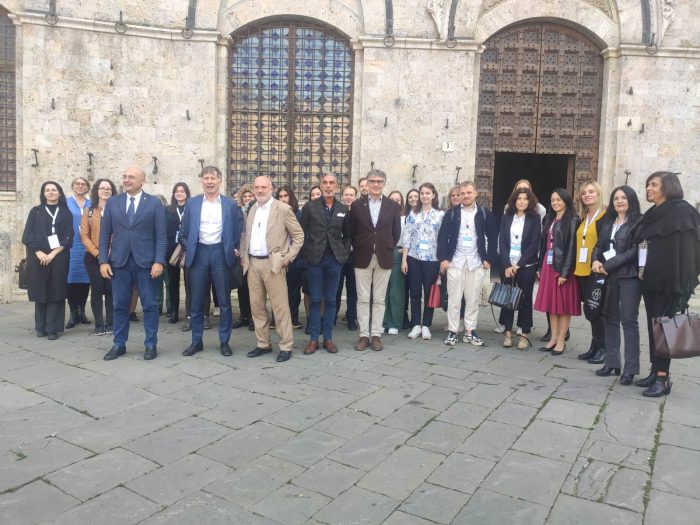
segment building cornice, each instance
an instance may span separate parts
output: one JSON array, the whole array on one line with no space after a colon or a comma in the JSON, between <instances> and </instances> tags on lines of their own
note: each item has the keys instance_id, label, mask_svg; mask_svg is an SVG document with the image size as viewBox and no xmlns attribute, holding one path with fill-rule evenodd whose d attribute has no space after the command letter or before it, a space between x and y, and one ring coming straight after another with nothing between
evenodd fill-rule
<instances>
[{"instance_id":1,"label":"building cornice","mask_svg":"<svg viewBox=\"0 0 700 525\"><path fill-rule=\"evenodd\" d=\"M700 59L700 48L691 48L669 47L657 48L654 46L650 46L630 44L623 44L615 48L607 48L601 52L601 56L605 59L613 58L632 57L676 58L689 59Z\"/></svg>"},{"instance_id":2,"label":"building cornice","mask_svg":"<svg viewBox=\"0 0 700 525\"><path fill-rule=\"evenodd\" d=\"M444 39L440 40L411 37L381 36L366 36L360 37L352 42L355 49L372 48L386 48L409 49L443 51L466 51L477 52L480 45L471 39Z\"/></svg>"}]
</instances>

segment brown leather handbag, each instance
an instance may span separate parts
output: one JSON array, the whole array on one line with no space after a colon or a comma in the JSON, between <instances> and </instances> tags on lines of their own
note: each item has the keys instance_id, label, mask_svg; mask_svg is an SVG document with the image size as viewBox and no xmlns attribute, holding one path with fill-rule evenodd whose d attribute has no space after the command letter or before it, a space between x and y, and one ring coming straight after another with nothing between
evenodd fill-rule
<instances>
[{"instance_id":1,"label":"brown leather handbag","mask_svg":"<svg viewBox=\"0 0 700 525\"><path fill-rule=\"evenodd\" d=\"M652 319L652 326L655 349L655 354L659 357L674 359L680 359L700 356L700 318L698 314L687 313L683 314L677 314L672 317L656 317Z\"/></svg>"},{"instance_id":2,"label":"brown leather handbag","mask_svg":"<svg viewBox=\"0 0 700 525\"><path fill-rule=\"evenodd\" d=\"M172 254L169 260L169 264L172 266L181 268L184 267L185 257L186 252L179 243Z\"/></svg>"}]
</instances>

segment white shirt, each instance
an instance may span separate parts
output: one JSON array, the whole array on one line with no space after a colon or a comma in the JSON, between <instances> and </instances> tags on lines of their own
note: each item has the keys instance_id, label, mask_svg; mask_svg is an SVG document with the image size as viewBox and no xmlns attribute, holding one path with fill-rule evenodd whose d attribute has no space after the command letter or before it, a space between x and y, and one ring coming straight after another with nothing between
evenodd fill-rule
<instances>
[{"instance_id":1,"label":"white shirt","mask_svg":"<svg viewBox=\"0 0 700 525\"><path fill-rule=\"evenodd\" d=\"M203 198L200 220L199 237L199 243L206 245L212 245L222 243L222 234L223 228L222 211L221 196L217 195L216 199L212 203L205 195Z\"/></svg>"},{"instance_id":2,"label":"white shirt","mask_svg":"<svg viewBox=\"0 0 700 525\"><path fill-rule=\"evenodd\" d=\"M376 227L378 220L381 208L382 200L382 194L378 198L374 198L368 195L368 204L372 222L374 227Z\"/></svg>"},{"instance_id":3,"label":"white shirt","mask_svg":"<svg viewBox=\"0 0 700 525\"><path fill-rule=\"evenodd\" d=\"M138 208L141 198L143 194L143 191L140 191L137 195L133 196L134 200L134 212L136 212ZM132 196L127 193L126 196L126 212L128 213L129 206L130 206Z\"/></svg>"},{"instance_id":4,"label":"white shirt","mask_svg":"<svg viewBox=\"0 0 700 525\"><path fill-rule=\"evenodd\" d=\"M519 217L518 215L514 215L510 231L510 250L509 257L511 264L517 264L521 258L522 250L522 240L525 221L525 216Z\"/></svg>"},{"instance_id":5,"label":"white shirt","mask_svg":"<svg viewBox=\"0 0 700 525\"><path fill-rule=\"evenodd\" d=\"M477 239L475 224L475 219L478 208L475 203L471 209L462 206L460 211L461 215L459 233L456 250L450 265L455 267L461 270L466 262L469 272L481 266L482 262L478 252Z\"/></svg>"},{"instance_id":6,"label":"white shirt","mask_svg":"<svg viewBox=\"0 0 700 525\"><path fill-rule=\"evenodd\" d=\"M258 203L251 230L249 246L248 251L250 255L262 257L269 255L267 245L266 236L267 226L269 215L274 198L272 196L263 206L259 201Z\"/></svg>"}]
</instances>

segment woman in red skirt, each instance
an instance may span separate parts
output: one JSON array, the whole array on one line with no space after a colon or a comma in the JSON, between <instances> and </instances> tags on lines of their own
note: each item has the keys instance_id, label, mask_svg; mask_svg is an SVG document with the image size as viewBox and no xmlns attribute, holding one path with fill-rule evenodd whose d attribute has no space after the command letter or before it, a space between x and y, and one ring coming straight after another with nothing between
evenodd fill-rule
<instances>
[{"instance_id":1,"label":"woman in red skirt","mask_svg":"<svg viewBox=\"0 0 700 525\"><path fill-rule=\"evenodd\" d=\"M553 355L561 355L565 348L565 338L570 322L571 315L581 315L579 290L573 271L575 260L576 236L579 220L575 213L572 197L568 191L562 188L556 188L551 195L551 208L543 223L538 276L540 281L534 309L549 314L552 336L549 342L539 350L549 352Z\"/></svg>"}]
</instances>

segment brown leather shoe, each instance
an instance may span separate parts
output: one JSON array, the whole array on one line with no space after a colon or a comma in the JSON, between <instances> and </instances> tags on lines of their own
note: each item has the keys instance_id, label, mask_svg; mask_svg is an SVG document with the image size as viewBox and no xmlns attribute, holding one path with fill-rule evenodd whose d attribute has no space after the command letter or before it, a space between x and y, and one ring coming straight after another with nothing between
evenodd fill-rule
<instances>
[{"instance_id":1,"label":"brown leather shoe","mask_svg":"<svg viewBox=\"0 0 700 525\"><path fill-rule=\"evenodd\" d=\"M338 348L337 347L333 342L332 340L324 340L324 342L323 346L326 350L328 353L332 353L334 354L338 352Z\"/></svg>"},{"instance_id":2,"label":"brown leather shoe","mask_svg":"<svg viewBox=\"0 0 700 525\"><path fill-rule=\"evenodd\" d=\"M371 343L371 347L373 351L379 351L383 350L383 346L382 342L381 337L377 336L373 336L372 339Z\"/></svg>"},{"instance_id":3,"label":"brown leather shoe","mask_svg":"<svg viewBox=\"0 0 700 525\"><path fill-rule=\"evenodd\" d=\"M361 351L366 350L369 346L369 338L364 336L360 337L355 345L355 349L359 351Z\"/></svg>"},{"instance_id":4,"label":"brown leather shoe","mask_svg":"<svg viewBox=\"0 0 700 525\"><path fill-rule=\"evenodd\" d=\"M309 355L315 353L319 346L319 345L318 341L309 341L309 342L303 351L304 355Z\"/></svg>"}]
</instances>

